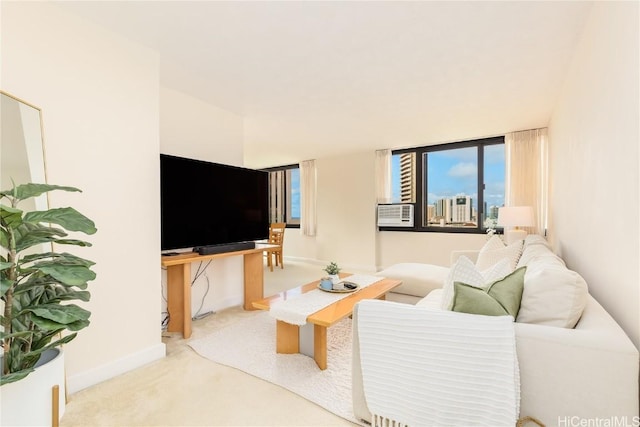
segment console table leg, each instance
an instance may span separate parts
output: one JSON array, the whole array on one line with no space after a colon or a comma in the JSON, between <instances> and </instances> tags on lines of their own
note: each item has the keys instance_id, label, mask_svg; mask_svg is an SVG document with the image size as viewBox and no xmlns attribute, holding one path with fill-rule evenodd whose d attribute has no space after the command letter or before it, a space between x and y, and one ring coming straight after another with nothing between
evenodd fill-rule
<instances>
[{"instance_id":1,"label":"console table leg","mask_svg":"<svg viewBox=\"0 0 640 427\"><path fill-rule=\"evenodd\" d=\"M263 256L262 252L257 252L244 255L244 297L243 308L246 310L255 310L252 303L261 299L264 298L263 292L264 284L264 275Z\"/></svg>"},{"instance_id":2,"label":"console table leg","mask_svg":"<svg viewBox=\"0 0 640 427\"><path fill-rule=\"evenodd\" d=\"M184 338L188 338L192 335L191 314L191 267L190 263L167 266L167 308L170 316L167 330L170 332L182 332Z\"/></svg>"},{"instance_id":3,"label":"console table leg","mask_svg":"<svg viewBox=\"0 0 640 427\"><path fill-rule=\"evenodd\" d=\"M290 324L279 320L276 321L276 352L283 354L292 354L300 352L299 339L299 326Z\"/></svg>"}]
</instances>

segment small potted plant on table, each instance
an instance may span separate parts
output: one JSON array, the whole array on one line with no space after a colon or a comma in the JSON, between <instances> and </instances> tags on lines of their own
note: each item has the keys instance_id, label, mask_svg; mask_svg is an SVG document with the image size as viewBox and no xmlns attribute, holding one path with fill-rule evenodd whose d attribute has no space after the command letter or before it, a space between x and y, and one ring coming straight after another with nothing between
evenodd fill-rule
<instances>
[{"instance_id":1,"label":"small potted plant on table","mask_svg":"<svg viewBox=\"0 0 640 427\"><path fill-rule=\"evenodd\" d=\"M323 270L327 273L333 284L337 284L340 280L339 274L340 270L340 267L334 262L329 263Z\"/></svg>"}]
</instances>

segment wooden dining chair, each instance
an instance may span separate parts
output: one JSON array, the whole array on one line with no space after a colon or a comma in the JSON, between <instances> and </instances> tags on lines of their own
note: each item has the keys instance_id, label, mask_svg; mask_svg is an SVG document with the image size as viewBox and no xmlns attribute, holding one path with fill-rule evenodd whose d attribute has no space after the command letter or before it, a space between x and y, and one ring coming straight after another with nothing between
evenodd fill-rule
<instances>
[{"instance_id":1,"label":"wooden dining chair","mask_svg":"<svg viewBox=\"0 0 640 427\"><path fill-rule=\"evenodd\" d=\"M272 272L273 270L273 266L280 266L283 270L283 243L286 223L271 223L269 231L269 245L277 245L278 247L274 249L267 252L267 264Z\"/></svg>"}]
</instances>

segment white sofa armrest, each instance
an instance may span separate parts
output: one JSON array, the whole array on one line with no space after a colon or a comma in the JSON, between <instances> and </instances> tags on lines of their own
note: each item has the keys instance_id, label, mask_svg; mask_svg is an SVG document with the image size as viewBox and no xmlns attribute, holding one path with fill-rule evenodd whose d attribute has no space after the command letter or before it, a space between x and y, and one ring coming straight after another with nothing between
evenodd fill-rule
<instances>
[{"instance_id":1,"label":"white sofa armrest","mask_svg":"<svg viewBox=\"0 0 640 427\"><path fill-rule=\"evenodd\" d=\"M594 298L590 297L581 320L574 329L522 323L516 323L516 342L521 378L521 402L520 415L535 417L547 425L570 425L573 416L585 419L624 417L630 422L638 415L639 396L638 392L639 352L619 326Z\"/></svg>"},{"instance_id":2,"label":"white sofa armrest","mask_svg":"<svg viewBox=\"0 0 640 427\"><path fill-rule=\"evenodd\" d=\"M450 265L453 265L461 256L465 256L475 263L477 259L479 252L479 250L456 250L451 252L450 257Z\"/></svg>"}]
</instances>

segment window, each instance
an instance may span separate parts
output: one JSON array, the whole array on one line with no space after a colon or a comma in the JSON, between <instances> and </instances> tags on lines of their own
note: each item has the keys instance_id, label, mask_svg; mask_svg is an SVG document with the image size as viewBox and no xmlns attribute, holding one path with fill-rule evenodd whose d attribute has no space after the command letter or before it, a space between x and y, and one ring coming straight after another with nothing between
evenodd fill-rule
<instances>
[{"instance_id":1,"label":"window","mask_svg":"<svg viewBox=\"0 0 640 427\"><path fill-rule=\"evenodd\" d=\"M504 136L485 139L394 151L392 157L392 202L397 203L415 203L415 231L429 231L484 232L488 225L494 226L497 219L498 208L504 205L505 184L505 169Z\"/></svg>"},{"instance_id":2,"label":"window","mask_svg":"<svg viewBox=\"0 0 640 427\"><path fill-rule=\"evenodd\" d=\"M300 171L298 165L290 165L281 167L266 169L269 174L269 218L270 222L286 222L288 226L299 227L300 223Z\"/></svg>"}]
</instances>

